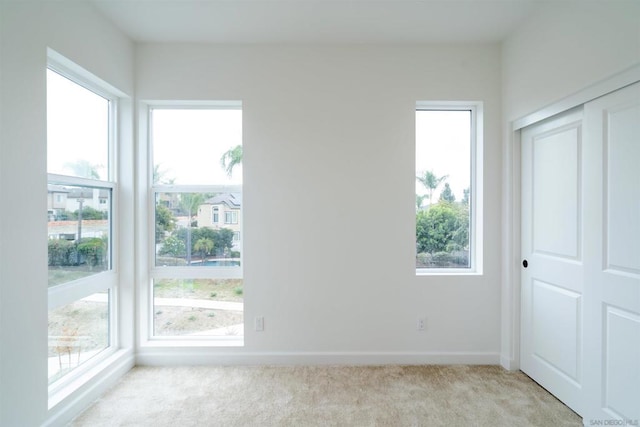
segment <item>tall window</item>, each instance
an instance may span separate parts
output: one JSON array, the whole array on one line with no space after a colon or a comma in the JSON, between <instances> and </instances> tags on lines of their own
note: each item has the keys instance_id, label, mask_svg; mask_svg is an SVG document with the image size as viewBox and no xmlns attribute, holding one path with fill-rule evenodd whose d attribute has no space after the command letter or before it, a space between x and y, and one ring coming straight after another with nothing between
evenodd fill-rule
<instances>
[{"instance_id":1,"label":"tall window","mask_svg":"<svg viewBox=\"0 0 640 427\"><path fill-rule=\"evenodd\" d=\"M478 181L477 176L477 145L476 108L469 106L461 106L442 108L434 106L418 104L416 116L416 267L418 272L451 271L477 271L476 228L476 206Z\"/></svg>"},{"instance_id":2,"label":"tall window","mask_svg":"<svg viewBox=\"0 0 640 427\"><path fill-rule=\"evenodd\" d=\"M151 188L155 227L150 244L152 255L151 271L153 311L150 335L156 339L171 337L198 339L211 338L237 340L244 336L243 315L242 243L239 238L242 227L242 113L239 102L210 107L155 107L150 109L151 153L153 167Z\"/></svg>"},{"instance_id":3,"label":"tall window","mask_svg":"<svg viewBox=\"0 0 640 427\"><path fill-rule=\"evenodd\" d=\"M48 225L48 369L49 383L52 390L72 379L87 366L107 355L113 350L115 329L113 323L114 291L117 283L113 260L115 247L113 237L115 192L117 187L113 165L115 98L86 82L74 79L70 71L52 64L47 71L47 117Z\"/></svg>"}]
</instances>

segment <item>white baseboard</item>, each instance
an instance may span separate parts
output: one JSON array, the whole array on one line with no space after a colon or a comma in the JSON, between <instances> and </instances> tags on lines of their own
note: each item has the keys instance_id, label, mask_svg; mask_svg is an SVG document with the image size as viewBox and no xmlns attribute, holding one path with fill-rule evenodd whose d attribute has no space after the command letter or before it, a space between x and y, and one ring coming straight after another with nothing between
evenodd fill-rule
<instances>
[{"instance_id":1,"label":"white baseboard","mask_svg":"<svg viewBox=\"0 0 640 427\"><path fill-rule=\"evenodd\" d=\"M244 352L213 352L209 349L177 349L164 348L160 349L139 349L136 358L136 365L147 366L206 365L413 365L446 364L495 365L500 363L499 353L469 352L413 352L409 353L397 352L258 352L254 353Z\"/></svg>"},{"instance_id":2,"label":"white baseboard","mask_svg":"<svg viewBox=\"0 0 640 427\"><path fill-rule=\"evenodd\" d=\"M82 385L67 395L49 409L47 420L42 426L61 426L66 425L74 418L87 408L90 404L101 396L110 388L127 372L135 366L135 359L132 351L122 351L117 353L111 358L105 361L105 368L100 370Z\"/></svg>"},{"instance_id":3,"label":"white baseboard","mask_svg":"<svg viewBox=\"0 0 640 427\"><path fill-rule=\"evenodd\" d=\"M509 371L516 371L520 369L519 362L509 357L505 356L500 356L500 365L505 369Z\"/></svg>"}]
</instances>

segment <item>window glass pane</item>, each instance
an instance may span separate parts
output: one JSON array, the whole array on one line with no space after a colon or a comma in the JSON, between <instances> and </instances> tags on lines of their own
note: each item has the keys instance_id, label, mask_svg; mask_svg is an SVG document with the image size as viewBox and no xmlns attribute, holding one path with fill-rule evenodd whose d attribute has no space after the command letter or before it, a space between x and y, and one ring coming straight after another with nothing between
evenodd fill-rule
<instances>
[{"instance_id":1,"label":"window glass pane","mask_svg":"<svg viewBox=\"0 0 640 427\"><path fill-rule=\"evenodd\" d=\"M91 295L87 297L58 308L49 311L48 324L48 371L49 385L78 367L105 349L109 347L109 291Z\"/></svg>"},{"instance_id":2,"label":"window glass pane","mask_svg":"<svg viewBox=\"0 0 640 427\"><path fill-rule=\"evenodd\" d=\"M109 138L109 100L102 97L62 76L51 70L47 70L47 166L48 172L79 177L104 180L108 180Z\"/></svg>"},{"instance_id":3,"label":"window glass pane","mask_svg":"<svg viewBox=\"0 0 640 427\"><path fill-rule=\"evenodd\" d=\"M242 184L242 111L238 109L153 109L152 114L152 128L154 169L153 184L212 184L217 185Z\"/></svg>"},{"instance_id":4,"label":"window glass pane","mask_svg":"<svg viewBox=\"0 0 640 427\"><path fill-rule=\"evenodd\" d=\"M111 234L111 189L48 184L48 254L49 286L57 285L101 272L111 268L110 238Z\"/></svg>"},{"instance_id":5,"label":"window glass pane","mask_svg":"<svg viewBox=\"0 0 640 427\"><path fill-rule=\"evenodd\" d=\"M449 111L417 110L416 116L416 268L470 268L470 218L471 176L471 111Z\"/></svg>"},{"instance_id":6,"label":"window glass pane","mask_svg":"<svg viewBox=\"0 0 640 427\"><path fill-rule=\"evenodd\" d=\"M154 295L154 336L243 336L244 332L243 319L243 279L163 279L154 281L153 291Z\"/></svg>"},{"instance_id":7,"label":"window glass pane","mask_svg":"<svg viewBox=\"0 0 640 427\"><path fill-rule=\"evenodd\" d=\"M189 266L234 267L240 266L242 243L239 238L242 225L241 221L242 195L239 191L231 193L156 193L155 220L155 242L156 266ZM221 217L225 219L224 223L220 222ZM237 232L238 239L233 239Z\"/></svg>"}]
</instances>

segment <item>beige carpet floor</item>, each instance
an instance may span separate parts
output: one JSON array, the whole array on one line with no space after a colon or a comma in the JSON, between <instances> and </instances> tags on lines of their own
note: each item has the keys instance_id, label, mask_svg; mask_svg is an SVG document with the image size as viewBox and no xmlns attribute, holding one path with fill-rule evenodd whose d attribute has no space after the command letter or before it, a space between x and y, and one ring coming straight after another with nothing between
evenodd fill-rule
<instances>
[{"instance_id":1,"label":"beige carpet floor","mask_svg":"<svg viewBox=\"0 0 640 427\"><path fill-rule=\"evenodd\" d=\"M72 426L389 426L582 426L581 418L521 372L508 372L497 366L431 366L332 367L328 366L264 367L137 367L124 376L120 382L74 421Z\"/></svg>"}]
</instances>

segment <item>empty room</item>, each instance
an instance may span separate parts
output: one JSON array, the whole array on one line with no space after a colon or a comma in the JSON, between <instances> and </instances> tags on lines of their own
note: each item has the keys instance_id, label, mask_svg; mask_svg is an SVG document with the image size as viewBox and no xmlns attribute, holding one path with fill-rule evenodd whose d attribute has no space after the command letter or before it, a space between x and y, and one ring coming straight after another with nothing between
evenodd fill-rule
<instances>
[{"instance_id":1,"label":"empty room","mask_svg":"<svg viewBox=\"0 0 640 427\"><path fill-rule=\"evenodd\" d=\"M636 0L64 0L0 1L0 425L17 427L142 425L223 426L640 425L640 127L640 3Z\"/></svg>"}]
</instances>

